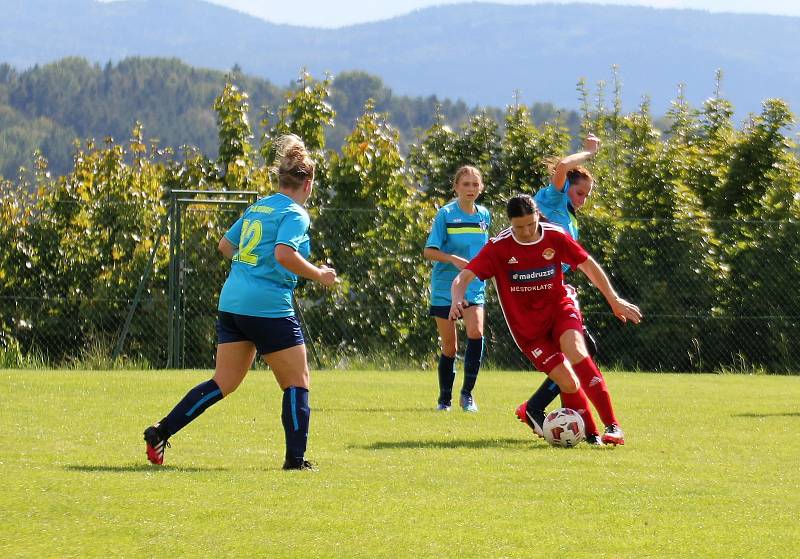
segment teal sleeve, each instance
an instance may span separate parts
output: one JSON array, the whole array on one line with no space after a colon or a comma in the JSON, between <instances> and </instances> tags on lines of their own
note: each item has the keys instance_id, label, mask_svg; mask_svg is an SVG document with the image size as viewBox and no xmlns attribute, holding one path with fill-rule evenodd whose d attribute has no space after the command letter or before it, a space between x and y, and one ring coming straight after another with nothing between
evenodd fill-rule
<instances>
[{"instance_id":1,"label":"teal sleeve","mask_svg":"<svg viewBox=\"0 0 800 559\"><path fill-rule=\"evenodd\" d=\"M447 235L446 223L446 219L443 211L440 210L435 217L432 228L425 245L425 248L435 248L440 250L444 243Z\"/></svg>"},{"instance_id":2,"label":"teal sleeve","mask_svg":"<svg viewBox=\"0 0 800 559\"><path fill-rule=\"evenodd\" d=\"M562 206L566 207L567 201L568 201L567 194L570 184L568 180L567 180L563 191L560 191L556 186L551 183L544 188L539 190L535 195L534 198L537 204L545 206L549 208L559 208Z\"/></svg>"},{"instance_id":3,"label":"teal sleeve","mask_svg":"<svg viewBox=\"0 0 800 559\"><path fill-rule=\"evenodd\" d=\"M243 215L235 222L233 226L225 233L224 237L236 247L240 246L240 238L242 229L243 221Z\"/></svg>"},{"instance_id":4,"label":"teal sleeve","mask_svg":"<svg viewBox=\"0 0 800 559\"><path fill-rule=\"evenodd\" d=\"M299 212L289 212L282 220L278 228L275 244L283 244L291 247L298 251L305 238L310 222L308 216Z\"/></svg>"}]
</instances>

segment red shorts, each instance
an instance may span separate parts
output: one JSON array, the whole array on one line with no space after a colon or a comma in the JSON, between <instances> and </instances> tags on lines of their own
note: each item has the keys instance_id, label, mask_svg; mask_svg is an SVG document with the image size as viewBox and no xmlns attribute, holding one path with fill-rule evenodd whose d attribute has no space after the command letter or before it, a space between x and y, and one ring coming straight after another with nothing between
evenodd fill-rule
<instances>
[{"instance_id":1,"label":"red shorts","mask_svg":"<svg viewBox=\"0 0 800 559\"><path fill-rule=\"evenodd\" d=\"M521 348L526 357L535 365L537 369L548 374L557 366L566 360L560 349L559 339L567 330L575 330L582 333L583 326L581 313L570 300L566 299L557 306L551 318L551 324L548 332L525 343Z\"/></svg>"}]
</instances>

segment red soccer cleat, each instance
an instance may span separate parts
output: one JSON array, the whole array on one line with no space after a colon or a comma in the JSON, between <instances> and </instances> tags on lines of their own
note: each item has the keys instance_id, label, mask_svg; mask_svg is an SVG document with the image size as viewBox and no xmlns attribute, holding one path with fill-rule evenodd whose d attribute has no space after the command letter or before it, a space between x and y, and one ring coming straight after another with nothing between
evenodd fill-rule
<instances>
[{"instance_id":1,"label":"red soccer cleat","mask_svg":"<svg viewBox=\"0 0 800 559\"><path fill-rule=\"evenodd\" d=\"M604 444L621 445L625 445L624 437L624 433L618 425L613 424L608 426L607 426L601 440Z\"/></svg>"},{"instance_id":2,"label":"red soccer cleat","mask_svg":"<svg viewBox=\"0 0 800 559\"><path fill-rule=\"evenodd\" d=\"M144 432L144 439L146 443L146 452L148 460L153 464L158 465L162 465L164 460L165 449L170 447L169 443L166 439L162 439L156 426L149 426Z\"/></svg>"}]
</instances>

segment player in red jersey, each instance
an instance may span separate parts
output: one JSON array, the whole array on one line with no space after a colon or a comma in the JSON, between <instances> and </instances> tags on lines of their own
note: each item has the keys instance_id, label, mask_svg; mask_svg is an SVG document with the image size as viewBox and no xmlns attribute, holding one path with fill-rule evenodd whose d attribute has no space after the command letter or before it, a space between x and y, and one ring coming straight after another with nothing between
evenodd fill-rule
<instances>
[{"instance_id":1,"label":"player in red jersey","mask_svg":"<svg viewBox=\"0 0 800 559\"><path fill-rule=\"evenodd\" d=\"M558 226L542 222L535 201L528 195L517 195L508 200L506 211L512 225L493 238L452 282L450 319L461 317L466 286L475 278L493 280L506 321L513 338L524 355L560 387L563 406L577 410L584 419L588 442L600 443L599 435L581 384L587 386L602 375L589 355L583 336L582 318L563 284L562 263L582 271L607 300L614 314L624 322L639 323L642 317L640 309L617 295L603 270L585 250ZM608 390L593 393L593 403L607 426L601 442L611 444L624 444L624 437L615 416ZM541 436L541 428L526 414L522 418Z\"/></svg>"}]
</instances>

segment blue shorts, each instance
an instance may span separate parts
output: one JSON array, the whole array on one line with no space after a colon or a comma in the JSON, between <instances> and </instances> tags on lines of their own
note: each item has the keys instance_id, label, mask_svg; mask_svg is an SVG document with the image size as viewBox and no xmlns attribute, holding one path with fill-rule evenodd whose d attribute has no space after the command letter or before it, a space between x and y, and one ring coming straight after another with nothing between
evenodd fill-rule
<instances>
[{"instance_id":1,"label":"blue shorts","mask_svg":"<svg viewBox=\"0 0 800 559\"><path fill-rule=\"evenodd\" d=\"M429 308L429 316L431 316L444 319L448 319L451 306L449 305L431 305ZM483 304L479 304L468 302L468 307L477 306L483 307Z\"/></svg>"},{"instance_id":2,"label":"blue shorts","mask_svg":"<svg viewBox=\"0 0 800 559\"><path fill-rule=\"evenodd\" d=\"M258 317L236 314L223 311L219 311L216 325L218 340L218 344L246 341L254 343L260 356L304 344L304 338L300 324L296 316L278 318Z\"/></svg>"}]
</instances>

